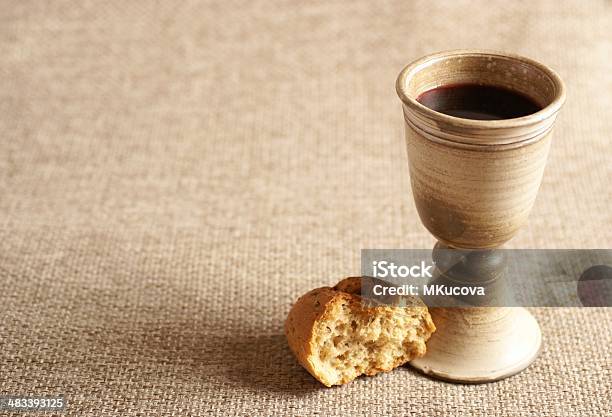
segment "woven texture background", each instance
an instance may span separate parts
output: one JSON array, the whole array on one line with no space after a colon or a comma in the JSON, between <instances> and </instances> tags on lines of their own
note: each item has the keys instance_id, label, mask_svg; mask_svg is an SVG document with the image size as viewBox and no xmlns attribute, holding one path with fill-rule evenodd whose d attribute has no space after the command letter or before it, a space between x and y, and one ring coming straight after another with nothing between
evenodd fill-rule
<instances>
[{"instance_id":1,"label":"woven texture background","mask_svg":"<svg viewBox=\"0 0 612 417\"><path fill-rule=\"evenodd\" d=\"M66 394L69 416L144 415L479 415L610 415L612 323L611 309L534 309L544 334L544 350L534 365L519 375L497 383L478 386L453 385L424 378L408 368L324 390L293 360L282 334L282 323L295 297L308 290L359 272L360 248L432 248L434 241L417 218L410 189L400 104L394 90L395 76L408 61L437 50L471 47L504 50L530 56L556 68L568 85L568 101L558 120L549 163L531 220L508 246L524 248L606 248L612 244L611 184L612 4L608 1L521 1L284 2L4 1L0 8L0 392L6 394Z\"/></svg>"}]
</instances>

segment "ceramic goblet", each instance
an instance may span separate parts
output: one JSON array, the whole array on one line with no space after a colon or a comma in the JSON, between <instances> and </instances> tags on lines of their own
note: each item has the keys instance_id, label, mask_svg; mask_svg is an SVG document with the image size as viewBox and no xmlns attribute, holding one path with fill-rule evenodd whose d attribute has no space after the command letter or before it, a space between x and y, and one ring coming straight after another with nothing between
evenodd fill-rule
<instances>
[{"instance_id":1,"label":"ceramic goblet","mask_svg":"<svg viewBox=\"0 0 612 417\"><path fill-rule=\"evenodd\" d=\"M565 98L565 88L559 76L548 67L530 59L511 54L477 50L460 50L429 55L403 68L395 85L402 103L411 180L414 199L422 223L445 248L482 250L498 248L514 236L527 219L536 197L544 170L551 142L553 124ZM537 321L524 307L475 307L471 308L431 308L431 314L438 329L428 343L428 354L410 364L425 373L448 380L463 382L488 382L512 375L527 367L536 357L541 345L541 334ZM451 116L431 109L416 100L423 93L439 86L476 84L505 88L528 97L542 109L522 117L497 120L476 120Z\"/></svg>"}]
</instances>

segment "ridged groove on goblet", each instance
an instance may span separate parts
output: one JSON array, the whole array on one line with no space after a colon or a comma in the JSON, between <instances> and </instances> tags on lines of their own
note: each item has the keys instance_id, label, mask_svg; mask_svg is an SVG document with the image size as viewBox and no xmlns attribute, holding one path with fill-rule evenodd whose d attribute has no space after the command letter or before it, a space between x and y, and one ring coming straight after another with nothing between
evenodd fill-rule
<instances>
[{"instance_id":1,"label":"ridged groove on goblet","mask_svg":"<svg viewBox=\"0 0 612 417\"><path fill-rule=\"evenodd\" d=\"M439 121L435 121L431 119L410 111L406 106L403 106L404 119L407 125L428 139L437 142L441 142L446 141L456 143L460 146L467 148L477 149L476 146L494 146L517 147L525 145L539 140L549 133L553 126L556 115L550 117L532 125L528 125L521 129L516 128L504 129L498 129L494 132L481 129L463 129L456 126L452 130L450 127L444 128ZM474 144L474 140L482 140L483 144Z\"/></svg>"}]
</instances>

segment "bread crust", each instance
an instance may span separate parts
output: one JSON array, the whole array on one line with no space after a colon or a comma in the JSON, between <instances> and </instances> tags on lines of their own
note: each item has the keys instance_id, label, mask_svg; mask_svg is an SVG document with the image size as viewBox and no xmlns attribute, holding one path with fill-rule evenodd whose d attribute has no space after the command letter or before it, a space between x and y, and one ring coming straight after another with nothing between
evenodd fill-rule
<instances>
[{"instance_id":1,"label":"bread crust","mask_svg":"<svg viewBox=\"0 0 612 417\"><path fill-rule=\"evenodd\" d=\"M358 303L362 305L361 293L362 277L349 277L342 280L334 287L323 287L312 290L300 297L292 307L285 322L285 332L289 346L300 364L319 381L329 387L335 384L343 384L351 380L330 381L325 373L317 367L312 354L318 348L315 344L316 336L315 332L320 322L329 320L332 308L337 303L344 303L351 304ZM435 329L427 308L417 297L417 301L411 300L410 314L418 314L422 320L417 332L426 341ZM363 308L366 312L373 315L385 311L394 314L406 311L399 307L384 305ZM390 366L371 370L365 374L371 375L392 369L403 364L405 361L398 360ZM422 346L412 351L413 356L409 360L425 355L424 342Z\"/></svg>"},{"instance_id":2,"label":"bread crust","mask_svg":"<svg viewBox=\"0 0 612 417\"><path fill-rule=\"evenodd\" d=\"M329 287L322 287L310 291L299 298L293 306L285 322L285 332L289 346L300 364L312 375L327 386L331 386L331 382L326 380L325 375L318 372L315 366L311 360L312 356L314 339L313 334L316 324L319 320L323 319L327 311L327 307L334 299L342 294Z\"/></svg>"},{"instance_id":3,"label":"bread crust","mask_svg":"<svg viewBox=\"0 0 612 417\"><path fill-rule=\"evenodd\" d=\"M363 279L367 279L369 278L355 277L347 277L338 282L333 288L334 290L351 294L360 294L361 290L362 282Z\"/></svg>"}]
</instances>

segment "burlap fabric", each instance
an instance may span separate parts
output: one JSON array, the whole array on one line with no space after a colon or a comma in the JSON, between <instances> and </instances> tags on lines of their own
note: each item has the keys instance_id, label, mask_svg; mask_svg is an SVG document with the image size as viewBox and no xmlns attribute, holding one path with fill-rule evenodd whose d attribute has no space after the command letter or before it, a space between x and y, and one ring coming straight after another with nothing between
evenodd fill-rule
<instances>
[{"instance_id":1,"label":"burlap fabric","mask_svg":"<svg viewBox=\"0 0 612 417\"><path fill-rule=\"evenodd\" d=\"M417 217L410 190L400 105L394 90L395 77L406 62L432 51L468 47L506 50L533 57L557 69L568 85L568 101L559 119L548 168L530 221L508 247L567 248L609 248L612 240L610 114L612 83L612 5L605 1L565 2L551 1L500 2L218 2L203 3L131 1L80 2L6 1L0 6L0 254L0 389L3 394L65 394L69 416L147 415L488 415L611 415L611 311L607 309L534 309L545 336L544 349L536 363L522 374L497 383L477 386L454 385L425 378L407 368L333 389L323 389L292 359L282 334L282 323L294 298L307 290L359 272L360 248L431 247L434 242Z\"/></svg>"}]
</instances>

